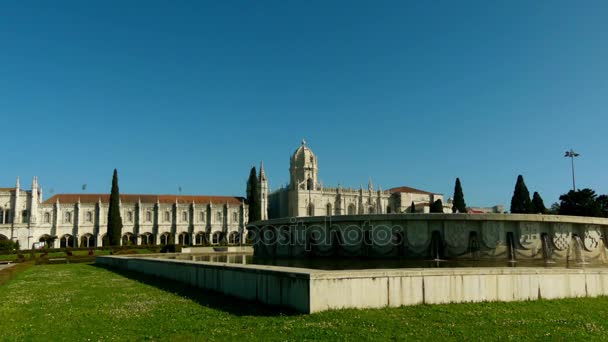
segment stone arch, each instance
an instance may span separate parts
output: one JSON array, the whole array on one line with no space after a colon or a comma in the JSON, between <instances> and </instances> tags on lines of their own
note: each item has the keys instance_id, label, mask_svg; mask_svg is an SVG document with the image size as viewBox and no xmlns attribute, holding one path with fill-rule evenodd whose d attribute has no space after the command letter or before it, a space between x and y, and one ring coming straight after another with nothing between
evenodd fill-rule
<instances>
[{"instance_id":1,"label":"stone arch","mask_svg":"<svg viewBox=\"0 0 608 342\"><path fill-rule=\"evenodd\" d=\"M355 215L356 211L356 209L355 205L351 203L351 204L348 205L348 209L347 211L348 215Z\"/></svg>"},{"instance_id":2,"label":"stone arch","mask_svg":"<svg viewBox=\"0 0 608 342\"><path fill-rule=\"evenodd\" d=\"M141 241L141 245L154 245L154 235L151 233L147 232L140 235Z\"/></svg>"},{"instance_id":3,"label":"stone arch","mask_svg":"<svg viewBox=\"0 0 608 342\"><path fill-rule=\"evenodd\" d=\"M76 247L75 245L75 241L74 236L73 236L69 234L64 234L60 239L60 248L72 248Z\"/></svg>"},{"instance_id":4,"label":"stone arch","mask_svg":"<svg viewBox=\"0 0 608 342\"><path fill-rule=\"evenodd\" d=\"M8 240L8 237L4 235L0 234L0 240Z\"/></svg>"},{"instance_id":5,"label":"stone arch","mask_svg":"<svg viewBox=\"0 0 608 342\"><path fill-rule=\"evenodd\" d=\"M229 244L239 244L240 240L240 235L238 232L234 231L229 234Z\"/></svg>"},{"instance_id":6,"label":"stone arch","mask_svg":"<svg viewBox=\"0 0 608 342\"><path fill-rule=\"evenodd\" d=\"M217 231L212 234L212 244L219 244L221 241L221 237L222 233L219 231Z\"/></svg>"},{"instance_id":7,"label":"stone arch","mask_svg":"<svg viewBox=\"0 0 608 342\"><path fill-rule=\"evenodd\" d=\"M160 243L161 245L165 245L172 244L172 234L168 232L166 232L160 235Z\"/></svg>"},{"instance_id":8,"label":"stone arch","mask_svg":"<svg viewBox=\"0 0 608 342\"><path fill-rule=\"evenodd\" d=\"M131 245L135 245L137 244L137 240L135 235L133 233L129 232L123 234L121 241L122 245L125 246Z\"/></svg>"},{"instance_id":9,"label":"stone arch","mask_svg":"<svg viewBox=\"0 0 608 342\"><path fill-rule=\"evenodd\" d=\"M308 206L307 211L307 215L310 216L315 216L315 207L313 203L310 203Z\"/></svg>"},{"instance_id":10,"label":"stone arch","mask_svg":"<svg viewBox=\"0 0 608 342\"><path fill-rule=\"evenodd\" d=\"M95 247L96 245L96 240L95 236L89 233L82 235L80 241L80 246L83 247L89 248L90 247Z\"/></svg>"},{"instance_id":11,"label":"stone arch","mask_svg":"<svg viewBox=\"0 0 608 342\"><path fill-rule=\"evenodd\" d=\"M190 234L189 234L186 232L181 232L178 236L178 244L181 245L190 245Z\"/></svg>"},{"instance_id":12,"label":"stone arch","mask_svg":"<svg viewBox=\"0 0 608 342\"><path fill-rule=\"evenodd\" d=\"M196 245L203 245L208 244L208 238L206 233L201 231L199 231L195 236L195 241Z\"/></svg>"}]
</instances>

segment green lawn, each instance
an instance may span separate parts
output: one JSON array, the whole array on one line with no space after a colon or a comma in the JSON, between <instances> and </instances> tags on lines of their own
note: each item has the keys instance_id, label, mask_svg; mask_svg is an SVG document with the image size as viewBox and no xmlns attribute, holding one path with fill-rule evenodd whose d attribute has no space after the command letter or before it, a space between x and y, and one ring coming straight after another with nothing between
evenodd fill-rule
<instances>
[{"instance_id":1,"label":"green lawn","mask_svg":"<svg viewBox=\"0 0 608 342\"><path fill-rule=\"evenodd\" d=\"M348 340L430 339L438 341L472 339L511 339L606 340L608 336L608 297L599 298L512 303L493 303L442 305L431 305L371 310L341 310L308 315L292 314L207 292L133 274L120 274L88 264L31 266L0 288L0 340L96 340L299 340L303 339Z\"/></svg>"}]
</instances>

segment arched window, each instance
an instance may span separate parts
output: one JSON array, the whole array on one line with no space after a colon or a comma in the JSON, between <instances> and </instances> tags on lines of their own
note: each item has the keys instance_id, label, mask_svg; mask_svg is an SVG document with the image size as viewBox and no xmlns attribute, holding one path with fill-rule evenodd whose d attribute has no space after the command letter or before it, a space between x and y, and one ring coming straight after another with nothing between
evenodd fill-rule
<instances>
[{"instance_id":1,"label":"arched window","mask_svg":"<svg viewBox=\"0 0 608 342\"><path fill-rule=\"evenodd\" d=\"M50 223L50 214L49 212L45 212L44 217L44 223Z\"/></svg>"},{"instance_id":2,"label":"arched window","mask_svg":"<svg viewBox=\"0 0 608 342\"><path fill-rule=\"evenodd\" d=\"M315 215L314 204L310 203L308 207L308 216L313 216Z\"/></svg>"},{"instance_id":3,"label":"arched window","mask_svg":"<svg viewBox=\"0 0 608 342\"><path fill-rule=\"evenodd\" d=\"M22 221L20 222L24 223L27 223L28 219L28 212L27 210L23 210L22 213Z\"/></svg>"},{"instance_id":4,"label":"arched window","mask_svg":"<svg viewBox=\"0 0 608 342\"><path fill-rule=\"evenodd\" d=\"M188 214L185 210L183 213L182 211L182 221L184 222L188 222Z\"/></svg>"},{"instance_id":5,"label":"arched window","mask_svg":"<svg viewBox=\"0 0 608 342\"><path fill-rule=\"evenodd\" d=\"M205 222L205 212L203 211L202 210L199 214L199 221L201 222Z\"/></svg>"},{"instance_id":6,"label":"arched window","mask_svg":"<svg viewBox=\"0 0 608 342\"><path fill-rule=\"evenodd\" d=\"M170 212L166 211L164 215L164 220L165 222L169 222L170 220Z\"/></svg>"},{"instance_id":7,"label":"arched window","mask_svg":"<svg viewBox=\"0 0 608 342\"><path fill-rule=\"evenodd\" d=\"M221 212L217 212L217 222L220 223L222 222L222 214Z\"/></svg>"},{"instance_id":8,"label":"arched window","mask_svg":"<svg viewBox=\"0 0 608 342\"><path fill-rule=\"evenodd\" d=\"M64 222L67 223L71 223L72 221L72 216L71 212L66 212L64 216Z\"/></svg>"},{"instance_id":9,"label":"arched window","mask_svg":"<svg viewBox=\"0 0 608 342\"><path fill-rule=\"evenodd\" d=\"M86 214L86 221L88 222L92 222L92 212L90 211L89 210Z\"/></svg>"},{"instance_id":10,"label":"arched window","mask_svg":"<svg viewBox=\"0 0 608 342\"><path fill-rule=\"evenodd\" d=\"M368 211L369 214L374 214L375 212L375 210L374 206L369 206Z\"/></svg>"},{"instance_id":11,"label":"arched window","mask_svg":"<svg viewBox=\"0 0 608 342\"><path fill-rule=\"evenodd\" d=\"M332 214L332 207L331 203L327 203L326 208L326 215L328 216L332 216L333 212Z\"/></svg>"},{"instance_id":12,"label":"arched window","mask_svg":"<svg viewBox=\"0 0 608 342\"><path fill-rule=\"evenodd\" d=\"M238 223L238 214L239 213L235 212L233 214L233 221L234 223Z\"/></svg>"},{"instance_id":13,"label":"arched window","mask_svg":"<svg viewBox=\"0 0 608 342\"><path fill-rule=\"evenodd\" d=\"M386 213L389 214L391 213L391 208L392 207L388 206L386 208Z\"/></svg>"},{"instance_id":14,"label":"arched window","mask_svg":"<svg viewBox=\"0 0 608 342\"><path fill-rule=\"evenodd\" d=\"M147 222L151 222L152 220L152 216L150 211L147 211L146 214L146 220Z\"/></svg>"},{"instance_id":15,"label":"arched window","mask_svg":"<svg viewBox=\"0 0 608 342\"><path fill-rule=\"evenodd\" d=\"M354 204L350 204L348 207L348 215L354 215L355 213L355 206Z\"/></svg>"},{"instance_id":16,"label":"arched window","mask_svg":"<svg viewBox=\"0 0 608 342\"><path fill-rule=\"evenodd\" d=\"M132 211L128 211L127 214L127 221L129 222L133 222L133 213Z\"/></svg>"}]
</instances>

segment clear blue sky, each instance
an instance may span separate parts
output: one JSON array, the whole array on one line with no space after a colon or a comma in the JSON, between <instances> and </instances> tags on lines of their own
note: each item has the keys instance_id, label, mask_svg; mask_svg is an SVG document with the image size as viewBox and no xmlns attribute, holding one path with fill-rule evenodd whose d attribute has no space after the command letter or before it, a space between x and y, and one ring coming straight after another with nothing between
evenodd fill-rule
<instances>
[{"instance_id":1,"label":"clear blue sky","mask_svg":"<svg viewBox=\"0 0 608 342\"><path fill-rule=\"evenodd\" d=\"M58 193L80 192L82 183L88 184L87 192L109 192L113 167L118 169L122 193L176 193L179 185L188 194L243 195L249 168L263 159L272 189L288 182L289 157L304 137L319 158L321 180L327 185L364 186L370 176L384 188L405 185L452 195L455 177L461 177L468 205L508 205L517 175L522 173L531 192L539 190L548 206L571 187L570 162L562 154L571 147L582 154L577 160L577 186L608 193L608 1L593 1L265 1L78 1L0 1L0 103L2 142L0 186L12 186L18 174L28 189L33 175L38 175L41 185Z\"/></svg>"}]
</instances>

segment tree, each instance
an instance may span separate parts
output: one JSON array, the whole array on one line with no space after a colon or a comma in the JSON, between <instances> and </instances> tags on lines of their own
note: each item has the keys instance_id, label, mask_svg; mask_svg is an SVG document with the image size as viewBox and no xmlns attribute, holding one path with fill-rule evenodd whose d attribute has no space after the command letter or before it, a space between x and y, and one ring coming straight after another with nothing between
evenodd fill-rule
<instances>
[{"instance_id":1,"label":"tree","mask_svg":"<svg viewBox=\"0 0 608 342\"><path fill-rule=\"evenodd\" d=\"M416 210L414 201L412 201L410 209L410 213L416 213Z\"/></svg>"},{"instance_id":2,"label":"tree","mask_svg":"<svg viewBox=\"0 0 608 342\"><path fill-rule=\"evenodd\" d=\"M511 213L533 213L534 211L533 205L530 199L529 191L526 186L522 175L519 175L517 180L511 202L511 207L510 209Z\"/></svg>"},{"instance_id":3,"label":"tree","mask_svg":"<svg viewBox=\"0 0 608 342\"><path fill-rule=\"evenodd\" d=\"M600 215L603 217L608 217L608 195L601 195L597 197L596 201L598 204L600 211Z\"/></svg>"},{"instance_id":4,"label":"tree","mask_svg":"<svg viewBox=\"0 0 608 342\"><path fill-rule=\"evenodd\" d=\"M249 222L253 222L261 219L260 214L259 192L258 185L258 181L257 174L255 166L251 168L249 179L247 183L247 198L249 218Z\"/></svg>"},{"instance_id":5,"label":"tree","mask_svg":"<svg viewBox=\"0 0 608 342\"><path fill-rule=\"evenodd\" d=\"M109 204L108 216L107 235L110 246L116 246L120 245L121 237L121 233L123 225L122 223L122 219L120 215L119 198L119 192L117 171L118 170L114 169Z\"/></svg>"},{"instance_id":6,"label":"tree","mask_svg":"<svg viewBox=\"0 0 608 342\"><path fill-rule=\"evenodd\" d=\"M430 206L430 213L443 213L443 205L441 199L437 199L437 200L433 202Z\"/></svg>"},{"instance_id":7,"label":"tree","mask_svg":"<svg viewBox=\"0 0 608 342\"><path fill-rule=\"evenodd\" d=\"M453 205L452 210L455 214L456 212L463 213L467 213L466 205L461 185L460 179L456 178L455 186L454 190Z\"/></svg>"},{"instance_id":8,"label":"tree","mask_svg":"<svg viewBox=\"0 0 608 342\"><path fill-rule=\"evenodd\" d=\"M548 209L548 213L555 215L559 214L559 212L560 204L558 202L554 202L551 206L549 210Z\"/></svg>"},{"instance_id":9,"label":"tree","mask_svg":"<svg viewBox=\"0 0 608 342\"><path fill-rule=\"evenodd\" d=\"M534 192L532 200L533 207L534 209L534 213L543 214L547 213L547 209L544 204L544 202L542 198L538 192Z\"/></svg>"},{"instance_id":10,"label":"tree","mask_svg":"<svg viewBox=\"0 0 608 342\"><path fill-rule=\"evenodd\" d=\"M602 210L600 201L603 202L606 197L602 197L598 202L596 193L591 189L587 188L575 191L571 190L566 194L559 196L560 202L559 215L588 216L598 217L602 216Z\"/></svg>"}]
</instances>

